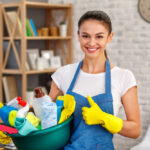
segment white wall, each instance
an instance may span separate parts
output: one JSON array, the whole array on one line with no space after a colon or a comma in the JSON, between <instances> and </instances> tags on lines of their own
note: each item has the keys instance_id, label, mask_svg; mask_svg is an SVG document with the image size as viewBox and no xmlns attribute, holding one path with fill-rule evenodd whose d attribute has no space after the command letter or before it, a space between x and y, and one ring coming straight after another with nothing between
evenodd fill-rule
<instances>
[{"instance_id":1,"label":"white wall","mask_svg":"<svg viewBox=\"0 0 150 150\"><path fill-rule=\"evenodd\" d=\"M136 78L138 86L138 94L141 113L142 127L142 133L139 139L131 139L120 136L119 135L115 136L115 144L116 150L127 150L131 147L137 143L141 141L144 136L148 124L150 124L150 66L150 23L145 22L141 17L138 11L138 0L56 0L49 0L53 3L57 2L64 3L72 3L74 10L73 14L74 30L74 62L79 61L83 55L80 48L77 38L76 31L77 33L77 23L80 16L85 12L89 10L102 10L109 14L112 20L114 36L112 43L108 46L107 50L109 55L109 57L112 63L121 67L130 69L134 74ZM122 113L119 115L123 117Z\"/></svg>"}]
</instances>

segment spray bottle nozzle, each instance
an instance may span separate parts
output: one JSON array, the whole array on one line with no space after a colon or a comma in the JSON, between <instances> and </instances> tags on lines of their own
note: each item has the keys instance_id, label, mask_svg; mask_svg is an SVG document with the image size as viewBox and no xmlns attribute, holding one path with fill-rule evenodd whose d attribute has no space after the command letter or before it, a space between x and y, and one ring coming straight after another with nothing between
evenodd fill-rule
<instances>
[{"instance_id":1,"label":"spray bottle nozzle","mask_svg":"<svg viewBox=\"0 0 150 150\"><path fill-rule=\"evenodd\" d=\"M26 106L27 102L23 100L22 101L22 97L17 97L18 103L19 104L24 107Z\"/></svg>"},{"instance_id":2,"label":"spray bottle nozzle","mask_svg":"<svg viewBox=\"0 0 150 150\"><path fill-rule=\"evenodd\" d=\"M21 99L22 101L22 97L17 97L18 103Z\"/></svg>"}]
</instances>

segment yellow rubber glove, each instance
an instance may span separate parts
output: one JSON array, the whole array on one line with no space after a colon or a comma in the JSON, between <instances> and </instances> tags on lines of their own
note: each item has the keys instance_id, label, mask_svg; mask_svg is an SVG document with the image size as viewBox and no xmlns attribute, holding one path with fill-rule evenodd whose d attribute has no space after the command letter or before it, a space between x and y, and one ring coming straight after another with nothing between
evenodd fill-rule
<instances>
[{"instance_id":1,"label":"yellow rubber glove","mask_svg":"<svg viewBox=\"0 0 150 150\"><path fill-rule=\"evenodd\" d=\"M62 110L60 119L58 123L59 124L67 120L73 113L74 112L76 103L74 97L71 95L67 94L64 96L60 96L56 99L64 101L64 109Z\"/></svg>"},{"instance_id":2,"label":"yellow rubber glove","mask_svg":"<svg viewBox=\"0 0 150 150\"><path fill-rule=\"evenodd\" d=\"M102 111L101 109L94 101L90 96L87 96L87 99L91 107L90 108L86 107L83 107L82 110L83 119L84 119L86 124L91 125L100 124L110 132L113 134L117 133L122 129L123 125L123 120L113 115Z\"/></svg>"},{"instance_id":3,"label":"yellow rubber glove","mask_svg":"<svg viewBox=\"0 0 150 150\"><path fill-rule=\"evenodd\" d=\"M10 143L12 139L1 131L0 132L0 143L5 144L9 144Z\"/></svg>"},{"instance_id":4,"label":"yellow rubber glove","mask_svg":"<svg viewBox=\"0 0 150 150\"><path fill-rule=\"evenodd\" d=\"M0 101L0 108L2 108L4 106Z\"/></svg>"}]
</instances>

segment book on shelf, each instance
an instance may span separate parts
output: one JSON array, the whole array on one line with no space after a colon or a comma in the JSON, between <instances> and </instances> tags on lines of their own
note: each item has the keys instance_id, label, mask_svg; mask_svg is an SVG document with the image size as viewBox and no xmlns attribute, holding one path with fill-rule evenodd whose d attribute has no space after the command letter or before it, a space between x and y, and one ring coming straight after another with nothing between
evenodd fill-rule
<instances>
[{"instance_id":1,"label":"book on shelf","mask_svg":"<svg viewBox=\"0 0 150 150\"><path fill-rule=\"evenodd\" d=\"M4 91L6 99L6 102L8 102L14 98L18 96L17 86L16 85L16 81L14 76L3 76L2 78Z\"/></svg>"},{"instance_id":2,"label":"book on shelf","mask_svg":"<svg viewBox=\"0 0 150 150\"><path fill-rule=\"evenodd\" d=\"M15 31L15 36L21 36L21 31L22 33L21 28L22 30L21 23L19 16L17 16L17 12L15 11L9 11L8 13L7 11L8 20L8 24L11 31L12 32L16 22L17 20L17 23Z\"/></svg>"},{"instance_id":3,"label":"book on shelf","mask_svg":"<svg viewBox=\"0 0 150 150\"><path fill-rule=\"evenodd\" d=\"M28 19L26 19L26 35L28 36L32 36L32 35L29 25Z\"/></svg>"},{"instance_id":4,"label":"book on shelf","mask_svg":"<svg viewBox=\"0 0 150 150\"><path fill-rule=\"evenodd\" d=\"M29 19L31 26L33 30L35 36L38 36L36 28L32 19Z\"/></svg>"},{"instance_id":5,"label":"book on shelf","mask_svg":"<svg viewBox=\"0 0 150 150\"><path fill-rule=\"evenodd\" d=\"M27 19L28 25L28 26L30 29L32 36L36 36L35 35L34 33L31 25L29 19Z\"/></svg>"}]
</instances>

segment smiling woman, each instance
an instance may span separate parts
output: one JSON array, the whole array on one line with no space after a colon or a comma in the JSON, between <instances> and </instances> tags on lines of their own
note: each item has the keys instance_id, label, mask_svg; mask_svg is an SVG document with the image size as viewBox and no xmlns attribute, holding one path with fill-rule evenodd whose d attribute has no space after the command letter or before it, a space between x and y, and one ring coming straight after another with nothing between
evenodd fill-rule
<instances>
[{"instance_id":1,"label":"smiling woman","mask_svg":"<svg viewBox=\"0 0 150 150\"><path fill-rule=\"evenodd\" d=\"M113 33L109 31L107 25L97 20L91 19L89 19L82 22L78 31L78 37L81 47L82 51L85 53L85 57L86 59L90 58L92 60L93 58L94 62L96 57L98 58L97 60L107 59L106 58L104 54L106 53L106 45L112 40L113 34ZM99 72L100 71L96 70L92 72L91 73Z\"/></svg>"},{"instance_id":2,"label":"smiling woman","mask_svg":"<svg viewBox=\"0 0 150 150\"><path fill-rule=\"evenodd\" d=\"M140 115L138 102L137 91L137 87L135 78L133 74L130 70L124 69L113 65L108 59L106 53L106 48L108 43L112 41L113 35L110 18L105 12L101 11L88 11L81 17L78 23L78 38L81 48L84 53L84 58L80 62L72 64L67 65L60 68L51 76L53 80L51 86L51 90L49 94L53 101L56 101L58 95L62 95L69 94L75 97L76 105L74 115L72 133L69 143L63 148L66 150L76 149L85 150L96 150L114 150L112 139L113 139L113 134L118 133L124 136L132 138L136 138L140 135L141 129ZM124 107L125 112L127 120L123 120L117 117L120 107Z\"/></svg>"}]
</instances>

